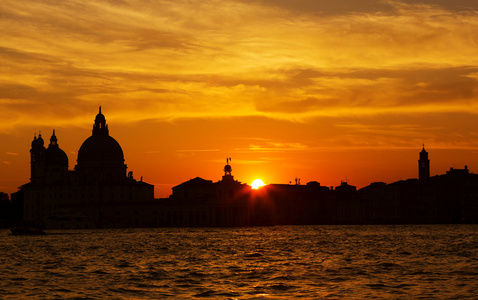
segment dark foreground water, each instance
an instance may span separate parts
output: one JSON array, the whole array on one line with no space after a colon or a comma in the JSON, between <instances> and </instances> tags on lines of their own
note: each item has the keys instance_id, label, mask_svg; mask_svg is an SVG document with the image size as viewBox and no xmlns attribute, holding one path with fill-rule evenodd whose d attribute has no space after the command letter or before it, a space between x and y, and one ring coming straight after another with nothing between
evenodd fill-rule
<instances>
[{"instance_id":1,"label":"dark foreground water","mask_svg":"<svg viewBox=\"0 0 478 300\"><path fill-rule=\"evenodd\" d=\"M443 225L423 226L411 225L407 226L297 226L248 228L153 229L51 230L47 236L11 236L6 230L0 231L0 299L33 299L159 299L163 298L192 299L231 299L350 298L456 298L476 298L478 290L478 225Z\"/></svg>"}]
</instances>

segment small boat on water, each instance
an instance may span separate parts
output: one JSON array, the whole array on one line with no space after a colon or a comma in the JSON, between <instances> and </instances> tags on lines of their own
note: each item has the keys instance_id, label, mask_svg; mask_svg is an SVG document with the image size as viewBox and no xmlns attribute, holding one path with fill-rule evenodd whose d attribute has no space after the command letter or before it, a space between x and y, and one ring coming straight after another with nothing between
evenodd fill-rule
<instances>
[{"instance_id":1,"label":"small boat on water","mask_svg":"<svg viewBox=\"0 0 478 300\"><path fill-rule=\"evenodd\" d=\"M16 236L25 235L45 235L46 233L41 228L29 227L15 227L11 229L12 236L13 235L18 235Z\"/></svg>"}]
</instances>

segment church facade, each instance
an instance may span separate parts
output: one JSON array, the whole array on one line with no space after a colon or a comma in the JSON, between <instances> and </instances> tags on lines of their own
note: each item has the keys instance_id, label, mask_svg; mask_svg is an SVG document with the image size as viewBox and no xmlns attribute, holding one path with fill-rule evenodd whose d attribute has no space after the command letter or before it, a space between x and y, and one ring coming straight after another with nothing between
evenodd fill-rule
<instances>
[{"instance_id":1,"label":"church facade","mask_svg":"<svg viewBox=\"0 0 478 300\"><path fill-rule=\"evenodd\" d=\"M68 157L60 147L54 130L47 148L41 135L35 137L31 145L31 181L21 187L20 191L23 202L23 218L25 222L49 228L86 228L140 226L142 221L136 208L138 204L154 201L154 185L133 179L132 172L127 173L127 169L122 149L118 142L109 135L108 125L100 107L99 112L96 116L93 126L92 135L84 141L78 152L77 164L73 170L68 170Z\"/></svg>"}]
</instances>

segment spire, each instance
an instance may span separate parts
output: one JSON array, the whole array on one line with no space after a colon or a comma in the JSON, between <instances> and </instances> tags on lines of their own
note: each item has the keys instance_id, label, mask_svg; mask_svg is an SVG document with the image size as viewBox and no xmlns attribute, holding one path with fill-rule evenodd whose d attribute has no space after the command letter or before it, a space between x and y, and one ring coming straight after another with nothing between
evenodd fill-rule
<instances>
[{"instance_id":1,"label":"spire","mask_svg":"<svg viewBox=\"0 0 478 300\"><path fill-rule=\"evenodd\" d=\"M55 134L55 130L54 128L53 133L50 140L50 146L55 146L59 145L57 143L57 138Z\"/></svg>"},{"instance_id":2,"label":"spire","mask_svg":"<svg viewBox=\"0 0 478 300\"><path fill-rule=\"evenodd\" d=\"M420 153L420 158L424 160L428 159L428 152L425 150L424 145L423 143L423 147L421 152Z\"/></svg>"}]
</instances>

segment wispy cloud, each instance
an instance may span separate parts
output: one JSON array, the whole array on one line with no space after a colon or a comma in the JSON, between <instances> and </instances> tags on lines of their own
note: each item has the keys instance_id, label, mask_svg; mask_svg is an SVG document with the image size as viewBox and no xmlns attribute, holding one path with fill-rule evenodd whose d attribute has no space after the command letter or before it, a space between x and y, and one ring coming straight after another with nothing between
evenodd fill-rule
<instances>
[{"instance_id":1,"label":"wispy cloud","mask_svg":"<svg viewBox=\"0 0 478 300\"><path fill-rule=\"evenodd\" d=\"M194 150L190 149L191 150L176 150L176 152L180 152L181 154L181 152L185 153L194 152L217 152L221 150L219 149L198 149Z\"/></svg>"},{"instance_id":2,"label":"wispy cloud","mask_svg":"<svg viewBox=\"0 0 478 300\"><path fill-rule=\"evenodd\" d=\"M7 1L1 8L2 64L7 72L0 76L0 97L7 124L23 124L34 115L37 122L51 122L51 114L38 115L38 111L53 111L52 107L61 108L62 114L55 113L57 123L71 123L73 116L81 115L75 122L83 121L85 108L102 104L114 107L114 117L130 122L141 119L266 114L274 118L296 119L305 116L341 115L344 110L359 108L357 114L384 108L418 107L424 111L450 108L477 111L470 104L476 93L476 78L478 13L474 9L460 10L441 1L428 5L397 1L368 1L370 5L348 1L342 6L301 1L293 5L285 2L271 2L203 1L199 3L184 1L126 1L115 3L104 1L69 1L64 3Z\"/></svg>"}]
</instances>

